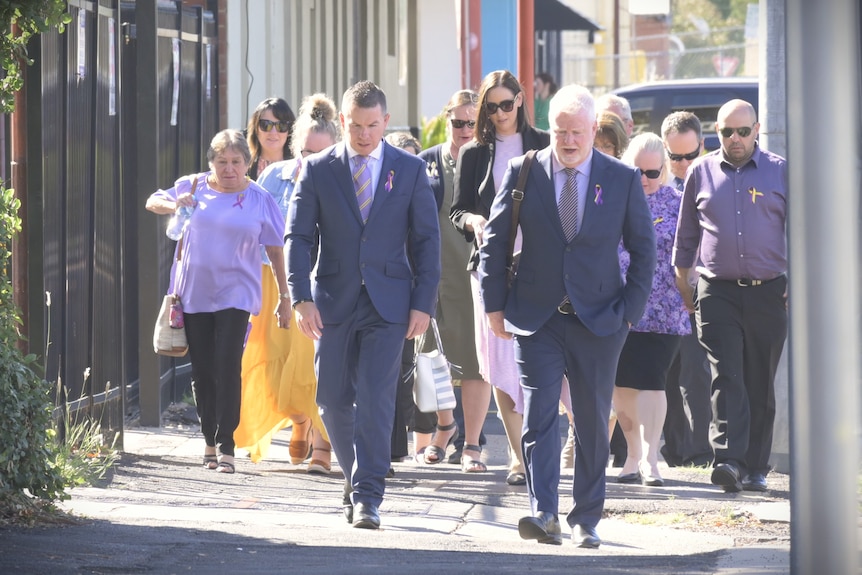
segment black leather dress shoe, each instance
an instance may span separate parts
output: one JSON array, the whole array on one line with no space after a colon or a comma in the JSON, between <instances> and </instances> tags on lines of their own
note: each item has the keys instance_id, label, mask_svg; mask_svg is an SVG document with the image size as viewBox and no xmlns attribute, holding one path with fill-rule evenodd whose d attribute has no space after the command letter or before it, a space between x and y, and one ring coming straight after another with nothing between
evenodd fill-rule
<instances>
[{"instance_id":1,"label":"black leather dress shoe","mask_svg":"<svg viewBox=\"0 0 862 575\"><path fill-rule=\"evenodd\" d=\"M353 519L354 509L349 494L345 494L343 498L343 513L346 520L349 524L353 524Z\"/></svg>"},{"instance_id":2,"label":"black leather dress shoe","mask_svg":"<svg viewBox=\"0 0 862 575\"><path fill-rule=\"evenodd\" d=\"M527 540L534 539L543 544L562 545L561 527L557 515L549 512L540 511L535 517L524 517L519 520L518 529L521 538Z\"/></svg>"},{"instance_id":3,"label":"black leather dress shoe","mask_svg":"<svg viewBox=\"0 0 862 575\"><path fill-rule=\"evenodd\" d=\"M729 462L716 464L711 476L711 482L722 487L725 492L738 492L742 490L742 485L740 479L740 472L736 465Z\"/></svg>"},{"instance_id":4,"label":"black leather dress shoe","mask_svg":"<svg viewBox=\"0 0 862 575\"><path fill-rule=\"evenodd\" d=\"M595 528L593 527L582 525L576 525L572 531L572 539L574 543L583 548L598 548L602 542L597 533Z\"/></svg>"},{"instance_id":5,"label":"black leather dress shoe","mask_svg":"<svg viewBox=\"0 0 862 575\"><path fill-rule=\"evenodd\" d=\"M353 524L354 528L373 529L378 529L380 525L380 520L377 507L371 504L360 502L355 504L354 511L355 520Z\"/></svg>"},{"instance_id":6,"label":"black leather dress shoe","mask_svg":"<svg viewBox=\"0 0 862 575\"><path fill-rule=\"evenodd\" d=\"M747 475L742 481L742 489L747 491L764 492L768 491L768 488L765 476L759 473L753 473Z\"/></svg>"}]
</instances>

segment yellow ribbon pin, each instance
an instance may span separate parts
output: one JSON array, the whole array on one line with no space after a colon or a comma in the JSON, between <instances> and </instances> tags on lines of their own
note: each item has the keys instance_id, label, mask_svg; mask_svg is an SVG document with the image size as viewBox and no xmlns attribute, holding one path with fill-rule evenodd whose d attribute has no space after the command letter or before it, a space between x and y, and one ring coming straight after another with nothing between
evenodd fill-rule
<instances>
[{"instance_id":1,"label":"yellow ribbon pin","mask_svg":"<svg viewBox=\"0 0 862 575\"><path fill-rule=\"evenodd\" d=\"M748 192L751 196L751 200L753 204L757 202L756 201L757 196L763 196L763 192L758 192L755 187L750 187L752 188L749 188Z\"/></svg>"}]
</instances>

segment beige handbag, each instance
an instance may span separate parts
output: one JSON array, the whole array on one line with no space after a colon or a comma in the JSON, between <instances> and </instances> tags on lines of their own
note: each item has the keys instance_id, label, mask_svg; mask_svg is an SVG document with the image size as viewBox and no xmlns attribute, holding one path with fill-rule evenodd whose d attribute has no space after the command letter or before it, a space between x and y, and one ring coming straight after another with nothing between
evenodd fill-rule
<instances>
[{"instance_id":1,"label":"beige handbag","mask_svg":"<svg viewBox=\"0 0 862 575\"><path fill-rule=\"evenodd\" d=\"M154 329L153 342L155 354L173 357L184 357L188 351L188 344L185 330L182 304L178 295L172 293L164 296ZM178 241L176 253L177 264L174 269L175 277L178 272L181 262L184 239L182 235ZM191 186L191 190L195 192L198 179L196 176Z\"/></svg>"},{"instance_id":2,"label":"beige handbag","mask_svg":"<svg viewBox=\"0 0 862 575\"><path fill-rule=\"evenodd\" d=\"M188 351L188 344L183 321L177 321L177 310L180 305L179 297L174 294L169 294L164 296L155 326L153 340L154 350L156 354L174 357L184 357ZM172 314L175 318L172 323Z\"/></svg>"},{"instance_id":3,"label":"beige handbag","mask_svg":"<svg viewBox=\"0 0 862 575\"><path fill-rule=\"evenodd\" d=\"M420 412L430 413L442 410L453 409L456 405L456 398L454 393L450 370L450 365L444 354L436 320L432 318L430 322L436 341L437 349L427 352L416 351L415 360L414 383L413 391L414 401ZM416 343L416 349L421 350L424 346L424 334L420 341Z\"/></svg>"}]
</instances>

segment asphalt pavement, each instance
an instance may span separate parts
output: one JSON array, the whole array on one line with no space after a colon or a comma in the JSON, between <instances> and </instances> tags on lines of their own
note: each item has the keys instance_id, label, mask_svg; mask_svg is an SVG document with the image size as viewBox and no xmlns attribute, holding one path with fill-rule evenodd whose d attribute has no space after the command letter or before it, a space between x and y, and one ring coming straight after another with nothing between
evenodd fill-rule
<instances>
[{"instance_id":1,"label":"asphalt pavement","mask_svg":"<svg viewBox=\"0 0 862 575\"><path fill-rule=\"evenodd\" d=\"M490 414L485 429L488 442L483 455L490 472L464 475L455 464L420 465L410 461L394 463L395 477L387 481L386 499L380 509L382 526L376 531L352 528L343 518L340 507L343 479L336 462L331 476L308 475L303 466L291 465L288 453L289 429L276 434L269 457L258 465L238 456L236 475L222 475L202 467L203 439L194 426L176 425L153 428L126 426L121 460L98 486L71 489L71 498L60 506L78 520L61 525L0 530L0 574L241 574L300 573L352 574L583 573L769 575L789 572L789 477L771 473L769 493L725 494L709 483L709 470L662 468L665 487L617 484L614 480L620 469L608 468L607 511L597 530L604 543L596 550L578 548L564 528L564 544L556 547L519 539L517 520L530 512L525 488L506 485L505 437L498 419ZM564 470L561 481L561 513L571 507L572 470Z\"/></svg>"}]
</instances>

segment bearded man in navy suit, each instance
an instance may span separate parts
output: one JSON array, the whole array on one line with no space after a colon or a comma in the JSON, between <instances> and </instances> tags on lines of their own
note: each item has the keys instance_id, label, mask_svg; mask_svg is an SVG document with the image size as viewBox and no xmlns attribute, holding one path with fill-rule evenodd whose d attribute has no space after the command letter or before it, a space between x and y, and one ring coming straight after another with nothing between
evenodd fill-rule
<instances>
[{"instance_id":1,"label":"bearded man in navy suit","mask_svg":"<svg viewBox=\"0 0 862 575\"><path fill-rule=\"evenodd\" d=\"M523 157L511 161L502 187L494 201L481 250L480 279L486 312L493 332L499 337L515 339L515 352L524 393L524 426L521 440L532 514L519 520L520 537L554 545L562 542L558 505L560 437L558 407L561 381L567 376L573 406L576 448L573 492L574 505L566 519L572 530L572 540L581 547L597 548L602 542L595 529L602 515L605 498L605 471L609 454L608 422L618 359L629 329L644 312L656 264L656 246L652 219L637 170L592 149L597 127L593 97L585 88L571 84L558 91L550 101L551 146L538 152L526 179L518 223L523 240L518 270L511 287L507 287L507 259L512 228L513 191L523 164ZM625 279L621 274L618 255L620 240L632 257Z\"/></svg>"},{"instance_id":2,"label":"bearded man in navy suit","mask_svg":"<svg viewBox=\"0 0 862 575\"><path fill-rule=\"evenodd\" d=\"M390 443L403 342L425 332L435 303L440 274L440 242L436 202L427 178L425 161L382 141L388 122L385 93L372 82L362 81L349 88L343 96L340 118L344 141L306 159L289 207L285 246L290 296L299 330L315 341L315 369L318 380L317 402L334 451L345 475L344 515L354 527L376 529L380 526L378 508L383 499L385 476L390 466ZM319 231L319 251L312 281L311 254Z\"/></svg>"}]
</instances>

